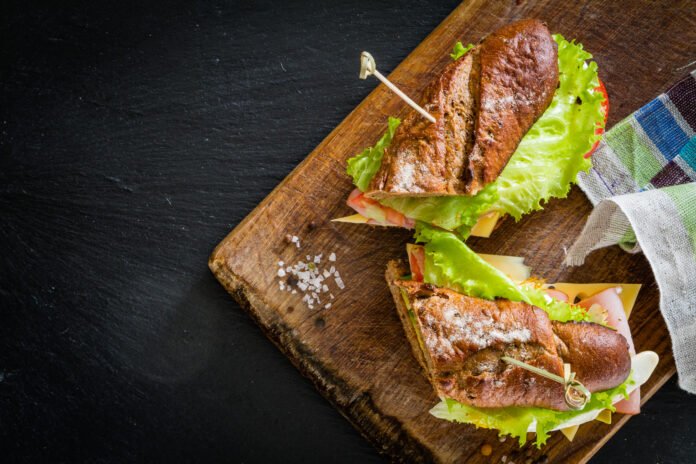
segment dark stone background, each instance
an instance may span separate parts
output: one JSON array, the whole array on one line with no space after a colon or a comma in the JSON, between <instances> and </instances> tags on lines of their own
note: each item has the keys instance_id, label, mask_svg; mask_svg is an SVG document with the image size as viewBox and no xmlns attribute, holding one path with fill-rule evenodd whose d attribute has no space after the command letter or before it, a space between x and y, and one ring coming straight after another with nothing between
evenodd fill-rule
<instances>
[{"instance_id":1,"label":"dark stone background","mask_svg":"<svg viewBox=\"0 0 696 464\"><path fill-rule=\"evenodd\" d=\"M377 452L301 377L217 283L205 265L212 248L376 85L357 80L358 52L366 48L379 58L381 70L393 69L455 6L455 1L408 2L148 2L54 2L50 5L2 2L0 18L0 397L0 450L2 462L147 462L379 462ZM594 462L666 463L695 461L696 402L671 382L601 450Z\"/></svg>"}]
</instances>

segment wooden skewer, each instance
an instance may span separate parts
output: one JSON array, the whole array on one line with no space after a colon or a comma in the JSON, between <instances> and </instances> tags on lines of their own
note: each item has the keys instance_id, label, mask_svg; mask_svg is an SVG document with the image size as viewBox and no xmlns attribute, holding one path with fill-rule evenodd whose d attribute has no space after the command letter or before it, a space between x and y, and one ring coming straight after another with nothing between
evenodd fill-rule
<instances>
[{"instance_id":1,"label":"wooden skewer","mask_svg":"<svg viewBox=\"0 0 696 464\"><path fill-rule=\"evenodd\" d=\"M591 394L587 388L580 382L575 379L575 373L571 372L571 368L570 364L564 363L564 378L560 376L510 357L505 356L500 359L509 364L512 364L544 377L562 384L565 388L564 397L566 403L571 409L578 410L583 408L590 399Z\"/></svg>"},{"instance_id":2,"label":"wooden skewer","mask_svg":"<svg viewBox=\"0 0 696 464\"><path fill-rule=\"evenodd\" d=\"M427 119L432 123L436 123L436 119L420 106L416 103L385 77L376 69L376 62L370 53L363 51L361 54L361 61L360 78L365 80L368 76L373 75L376 77L414 109Z\"/></svg>"}]
</instances>

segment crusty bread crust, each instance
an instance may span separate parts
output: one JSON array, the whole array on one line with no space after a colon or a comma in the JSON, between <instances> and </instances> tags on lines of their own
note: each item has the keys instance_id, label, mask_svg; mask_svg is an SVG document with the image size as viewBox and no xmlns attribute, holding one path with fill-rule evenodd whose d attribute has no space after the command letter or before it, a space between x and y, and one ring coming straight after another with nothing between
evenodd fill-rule
<instances>
[{"instance_id":1,"label":"crusty bread crust","mask_svg":"<svg viewBox=\"0 0 696 464\"><path fill-rule=\"evenodd\" d=\"M385 277L394 301L396 309L403 326L407 338L410 343L414 356L421 366L426 377L432 381L430 377L431 369L429 360L426 353L424 353L420 346L415 328L411 321L407 308L403 299L400 287L394 283L400 281L404 275L409 274L409 269L405 263L396 260L388 261Z\"/></svg>"},{"instance_id":2,"label":"crusty bread crust","mask_svg":"<svg viewBox=\"0 0 696 464\"><path fill-rule=\"evenodd\" d=\"M564 323L553 321L553 329L558 341L558 352L565 362L570 363L576 375L590 391L600 391L610 389L624 382L631 368L631 360L627 341L621 334L598 324L583 322L568 322Z\"/></svg>"},{"instance_id":3,"label":"crusty bread crust","mask_svg":"<svg viewBox=\"0 0 696 464\"><path fill-rule=\"evenodd\" d=\"M385 151L380 168L373 178L368 189L367 196L376 199L392 196L462 195L466 191L465 172L468 166L467 155L473 148L476 113L476 96L478 92L478 48L445 67L444 71L430 83L426 89L421 104L437 120L433 124L414 111L409 112L398 128L390 145Z\"/></svg>"},{"instance_id":4,"label":"crusty bread crust","mask_svg":"<svg viewBox=\"0 0 696 464\"><path fill-rule=\"evenodd\" d=\"M489 35L480 45L480 106L477 119L474 147L469 155L466 176L466 193L473 195L498 177L526 133L551 103L558 83L558 61L557 46L545 24L537 20L529 19L510 24Z\"/></svg>"}]
</instances>

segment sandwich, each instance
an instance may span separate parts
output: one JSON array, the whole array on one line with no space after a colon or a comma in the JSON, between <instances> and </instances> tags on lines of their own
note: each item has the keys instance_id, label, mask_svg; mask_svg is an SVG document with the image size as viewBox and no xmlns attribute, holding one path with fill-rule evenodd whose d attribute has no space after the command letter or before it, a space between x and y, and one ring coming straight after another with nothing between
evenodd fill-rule
<instances>
[{"instance_id":1,"label":"sandwich","mask_svg":"<svg viewBox=\"0 0 696 464\"><path fill-rule=\"evenodd\" d=\"M490 34L476 45L456 45L450 61L426 88L419 104L436 119L433 124L415 110L408 111L403 119L389 118L387 131L377 143L348 161L347 171L356 187L346 203L358 213L339 221L413 228L418 220L459 234L464 237L489 234L498 218L508 215L518 219L524 214L542 208L541 203L552 197L565 197L578 173L590 168L589 155L601 137L608 110L607 94L598 77L597 66L582 46L550 33L546 25L538 20L528 19L510 24Z\"/></svg>"},{"instance_id":2,"label":"sandwich","mask_svg":"<svg viewBox=\"0 0 696 464\"><path fill-rule=\"evenodd\" d=\"M418 224L416 235L419 245L408 245L408 264L392 261L387 265L386 279L413 353L440 401L431 411L434 417L498 430L500 435L510 435L519 439L520 445L526 443L528 431L535 433L537 446L544 445L551 431L561 430L571 439L580 424L597 419L604 420L614 411L630 414L638 414L640 405L639 386L646 382L657 364L657 355L652 352L635 353L626 314L635 301L639 285L559 284L550 286L535 278L519 258L475 254L455 233ZM587 396L579 403L567 395L577 393L581 386ZM577 382L578 390L568 390L571 382Z\"/></svg>"}]
</instances>

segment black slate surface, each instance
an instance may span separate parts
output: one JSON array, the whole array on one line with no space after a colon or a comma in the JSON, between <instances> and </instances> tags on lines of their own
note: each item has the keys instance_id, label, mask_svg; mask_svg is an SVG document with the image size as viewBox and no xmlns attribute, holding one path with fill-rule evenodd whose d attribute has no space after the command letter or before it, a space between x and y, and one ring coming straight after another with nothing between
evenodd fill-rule
<instances>
[{"instance_id":1,"label":"black slate surface","mask_svg":"<svg viewBox=\"0 0 696 464\"><path fill-rule=\"evenodd\" d=\"M27 2L3 3L0 16L0 457L3 462L381 462L377 452L304 380L215 281L205 263L211 250L375 85L357 79L358 52L369 48L386 71L398 64L456 5L454 1L408 2L150 2L73 2L49 6ZM674 379L600 451L594 462L668 463L696 461L696 399L679 390Z\"/></svg>"}]
</instances>

